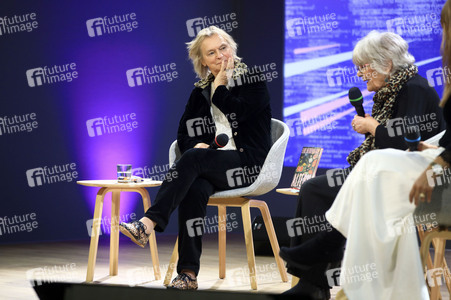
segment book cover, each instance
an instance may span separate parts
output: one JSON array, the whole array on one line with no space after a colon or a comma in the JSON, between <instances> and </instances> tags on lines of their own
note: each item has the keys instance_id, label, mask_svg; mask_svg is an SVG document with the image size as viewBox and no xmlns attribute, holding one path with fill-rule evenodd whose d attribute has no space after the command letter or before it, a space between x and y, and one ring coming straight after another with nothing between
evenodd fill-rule
<instances>
[{"instance_id":1,"label":"book cover","mask_svg":"<svg viewBox=\"0 0 451 300\"><path fill-rule=\"evenodd\" d=\"M303 147L295 172L291 185L292 189L300 190L302 183L309 179L315 177L316 173L319 163L320 158L322 154L323 148L319 147Z\"/></svg>"}]
</instances>

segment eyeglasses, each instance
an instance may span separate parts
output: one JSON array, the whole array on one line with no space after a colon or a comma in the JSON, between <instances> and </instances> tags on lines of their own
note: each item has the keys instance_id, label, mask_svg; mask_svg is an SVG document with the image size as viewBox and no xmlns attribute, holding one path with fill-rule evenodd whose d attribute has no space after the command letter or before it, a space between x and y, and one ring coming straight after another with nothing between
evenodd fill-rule
<instances>
[{"instance_id":1,"label":"eyeglasses","mask_svg":"<svg viewBox=\"0 0 451 300\"><path fill-rule=\"evenodd\" d=\"M367 67L371 65L369 64L365 64L361 66L356 66L356 70L357 72L361 72L367 68Z\"/></svg>"}]
</instances>

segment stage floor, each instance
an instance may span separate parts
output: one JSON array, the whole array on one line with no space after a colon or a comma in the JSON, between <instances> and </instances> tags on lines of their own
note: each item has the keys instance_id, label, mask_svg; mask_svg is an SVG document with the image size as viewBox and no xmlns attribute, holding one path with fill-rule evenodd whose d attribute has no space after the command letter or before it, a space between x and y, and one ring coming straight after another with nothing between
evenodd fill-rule
<instances>
[{"instance_id":1,"label":"stage floor","mask_svg":"<svg viewBox=\"0 0 451 300\"><path fill-rule=\"evenodd\" d=\"M31 300L38 299L28 279L30 277L44 276L45 281L85 282L89 245L89 239L81 241L41 243L37 244L0 245L0 299L24 299ZM243 236L239 234L228 234L227 245L226 278L222 280L218 278L218 261L217 242L214 235L205 235L200 274L198 278L199 289L208 290L259 292L280 294L291 287L291 278L289 274L289 282L285 283L280 278L274 258L270 256L256 256L258 284L258 290L254 291L250 289L246 254ZM175 240L175 236L158 235L157 240L162 280L155 280L148 246L143 249L130 242L126 237L121 237L119 251L119 274L112 277L108 276L109 268L109 236L101 236L98 252L94 281L98 284L115 284L159 288L164 288L163 280ZM442 288L443 300L449 300L444 284ZM447 251L447 263L451 264L451 252ZM339 287L331 290L334 299Z\"/></svg>"}]
</instances>

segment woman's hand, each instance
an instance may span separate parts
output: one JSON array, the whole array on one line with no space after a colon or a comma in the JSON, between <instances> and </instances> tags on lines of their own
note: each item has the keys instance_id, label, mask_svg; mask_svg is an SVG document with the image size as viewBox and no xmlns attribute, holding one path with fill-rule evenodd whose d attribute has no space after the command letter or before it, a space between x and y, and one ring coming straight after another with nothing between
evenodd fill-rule
<instances>
[{"instance_id":1,"label":"woman's hand","mask_svg":"<svg viewBox=\"0 0 451 300\"><path fill-rule=\"evenodd\" d=\"M435 145L428 144L422 141L420 141L418 147L418 151L422 151L428 149L438 149L438 146L433 146Z\"/></svg>"},{"instance_id":2,"label":"woman's hand","mask_svg":"<svg viewBox=\"0 0 451 300\"><path fill-rule=\"evenodd\" d=\"M374 137L377 126L381 124L368 114L365 114L365 117L361 117L357 115L356 115L351 123L352 126L355 131L361 134L371 133Z\"/></svg>"},{"instance_id":3,"label":"woman's hand","mask_svg":"<svg viewBox=\"0 0 451 300\"><path fill-rule=\"evenodd\" d=\"M194 148L209 148L209 145L204 143L199 143L195 145Z\"/></svg>"},{"instance_id":4,"label":"woman's hand","mask_svg":"<svg viewBox=\"0 0 451 300\"><path fill-rule=\"evenodd\" d=\"M215 88L221 85L226 85L228 84L228 80L231 76L233 71L234 65L234 63L233 58L228 58L227 60L223 60L221 64L221 68L220 71L215 78L214 83Z\"/></svg>"},{"instance_id":5,"label":"woman's hand","mask_svg":"<svg viewBox=\"0 0 451 300\"><path fill-rule=\"evenodd\" d=\"M409 194L409 201L417 206L420 200L421 202L427 201L428 203L431 201L431 197L433 189L433 186L430 185L428 181L427 174L428 176L427 171L431 169L430 168L429 166L419 177L415 182L411 189L410 193Z\"/></svg>"}]
</instances>

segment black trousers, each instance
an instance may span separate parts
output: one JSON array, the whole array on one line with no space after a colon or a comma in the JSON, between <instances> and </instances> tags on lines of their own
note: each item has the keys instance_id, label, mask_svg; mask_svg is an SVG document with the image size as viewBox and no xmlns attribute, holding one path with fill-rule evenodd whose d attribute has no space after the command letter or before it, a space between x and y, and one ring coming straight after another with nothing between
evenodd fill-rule
<instances>
[{"instance_id":1,"label":"black trousers","mask_svg":"<svg viewBox=\"0 0 451 300\"><path fill-rule=\"evenodd\" d=\"M315 177L303 183L301 187L296 210L296 218L302 218L301 225L294 231L295 236L291 238L291 247L297 246L314 237L322 231L330 231L332 228L325 218L325 214L331 207L346 177L344 174L348 174L351 169L346 169L345 171L341 170L342 178L338 180L334 177L333 172ZM323 288L329 287L325 273L328 270L323 266L319 265L312 268L307 272L303 271L288 264L287 267L289 273L298 277L303 277L303 279Z\"/></svg>"},{"instance_id":2,"label":"black trousers","mask_svg":"<svg viewBox=\"0 0 451 300\"><path fill-rule=\"evenodd\" d=\"M240 172L239 168L243 168L238 152L233 150L219 150L194 148L187 150L169 170L157 194L154 202L144 215L156 223L155 231L162 232L168 224L171 213L178 207L179 245L179 259L177 267L178 274L184 269L193 270L197 276L200 266L200 259L202 247L203 220L206 215L206 209L209 197L217 190L226 190L250 185L244 178L230 175L237 174L241 176L244 172ZM239 172L233 172L235 168Z\"/></svg>"}]
</instances>

